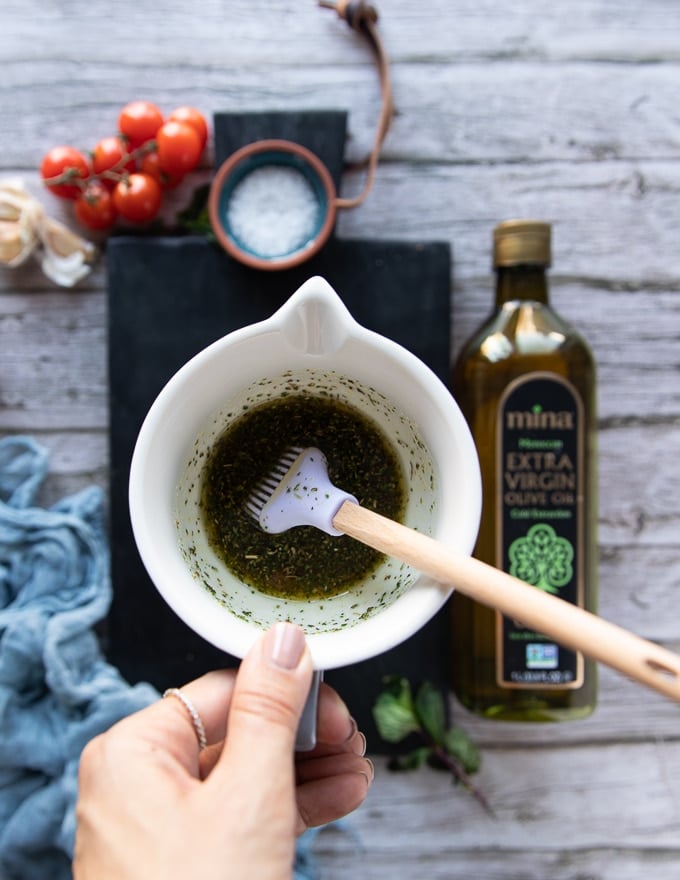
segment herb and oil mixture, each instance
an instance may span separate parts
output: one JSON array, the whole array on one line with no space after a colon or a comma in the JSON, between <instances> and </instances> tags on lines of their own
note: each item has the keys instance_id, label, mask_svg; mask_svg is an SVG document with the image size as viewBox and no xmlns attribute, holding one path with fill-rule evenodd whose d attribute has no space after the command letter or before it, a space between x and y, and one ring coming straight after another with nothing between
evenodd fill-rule
<instances>
[{"instance_id":1,"label":"herb and oil mixture","mask_svg":"<svg viewBox=\"0 0 680 880\"><path fill-rule=\"evenodd\" d=\"M253 491L274 468L282 454L291 446L318 446L327 457L329 478L335 485L353 494L361 505L396 520L402 519L405 505L405 491L398 459L378 426L353 407L333 399L299 394L286 396L252 408L230 425L214 444L204 470L201 497L202 518L211 547L238 578L267 594L290 599L321 599L344 593L378 567L383 555L347 536L333 537L311 526L296 527L277 535L264 532L246 510L246 502Z\"/></svg>"}]
</instances>

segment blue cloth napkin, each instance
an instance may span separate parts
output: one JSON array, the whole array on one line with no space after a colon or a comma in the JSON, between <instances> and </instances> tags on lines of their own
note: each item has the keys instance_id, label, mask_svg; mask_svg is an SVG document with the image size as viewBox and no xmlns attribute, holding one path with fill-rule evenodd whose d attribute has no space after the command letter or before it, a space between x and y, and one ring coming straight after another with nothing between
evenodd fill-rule
<instances>
[{"instance_id":1,"label":"blue cloth napkin","mask_svg":"<svg viewBox=\"0 0 680 880\"><path fill-rule=\"evenodd\" d=\"M148 684L129 685L103 657L93 627L107 613L111 592L101 490L92 486L46 510L33 505L48 468L47 452L28 437L0 439L0 877L10 880L65 880L69 877L75 830L75 807L79 755L86 742L121 718L157 699L159 694Z\"/></svg>"},{"instance_id":2,"label":"blue cloth napkin","mask_svg":"<svg viewBox=\"0 0 680 880\"><path fill-rule=\"evenodd\" d=\"M158 692L148 684L129 685L104 658L93 627L106 616L111 598L108 549L103 516L103 492L93 486L46 509L35 507L35 498L48 470L48 453L30 438L17 436L0 439L0 880L70 880L74 840L78 761L84 744L122 718L159 698ZM316 832L309 832L298 842L294 880L314 880L320 876L310 850Z\"/></svg>"}]
</instances>

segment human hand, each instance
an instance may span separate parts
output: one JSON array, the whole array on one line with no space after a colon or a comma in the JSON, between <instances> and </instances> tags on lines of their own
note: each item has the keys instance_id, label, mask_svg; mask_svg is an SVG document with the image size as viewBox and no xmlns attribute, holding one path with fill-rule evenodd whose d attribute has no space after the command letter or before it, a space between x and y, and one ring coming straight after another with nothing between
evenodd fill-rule
<instances>
[{"instance_id":1,"label":"human hand","mask_svg":"<svg viewBox=\"0 0 680 880\"><path fill-rule=\"evenodd\" d=\"M208 747L200 752L190 714L177 698L164 699L127 718L87 744L81 759L77 811L78 823L73 867L75 880L186 880L187 876L210 880L290 880L297 835L307 828L337 819L356 808L364 799L373 777L372 764L363 756L366 742L339 696L328 685L320 685L316 749L294 754L295 735L312 677L312 662L300 628L281 622L268 631L243 660L239 670L211 672L182 688L204 722Z\"/></svg>"}]
</instances>

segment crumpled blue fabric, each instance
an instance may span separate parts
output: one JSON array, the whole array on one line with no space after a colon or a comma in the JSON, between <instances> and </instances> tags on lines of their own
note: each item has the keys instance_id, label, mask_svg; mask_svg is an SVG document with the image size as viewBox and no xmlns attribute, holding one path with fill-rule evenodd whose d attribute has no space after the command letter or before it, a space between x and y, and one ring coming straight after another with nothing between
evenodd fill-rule
<instances>
[{"instance_id":1,"label":"crumpled blue fabric","mask_svg":"<svg viewBox=\"0 0 680 880\"><path fill-rule=\"evenodd\" d=\"M70 880L74 840L78 761L85 743L120 719L158 699L159 693L146 682L130 686L103 656L93 627L105 617L111 600L108 547L104 524L103 492L92 486L46 509L35 506L35 498L48 470L48 452L28 436L0 438L0 880ZM318 880L319 871L310 849L316 832L309 832L301 838L296 851L295 880Z\"/></svg>"},{"instance_id":2,"label":"crumpled blue fabric","mask_svg":"<svg viewBox=\"0 0 680 880\"><path fill-rule=\"evenodd\" d=\"M129 685L103 657L93 627L106 615L111 597L108 555L103 513L103 492L93 486L46 509L35 506L35 498L48 469L47 451L28 437L10 437L0 440L0 876L5 880L65 880L70 877L75 828L78 759L86 742L124 716L158 699L158 693L148 684Z\"/></svg>"}]
</instances>

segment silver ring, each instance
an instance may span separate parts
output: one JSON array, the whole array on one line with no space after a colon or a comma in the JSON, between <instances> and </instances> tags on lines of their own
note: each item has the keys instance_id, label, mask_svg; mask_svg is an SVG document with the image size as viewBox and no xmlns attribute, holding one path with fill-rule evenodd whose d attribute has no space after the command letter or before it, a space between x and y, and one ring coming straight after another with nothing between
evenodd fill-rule
<instances>
[{"instance_id":1,"label":"silver ring","mask_svg":"<svg viewBox=\"0 0 680 880\"><path fill-rule=\"evenodd\" d=\"M204 724L192 702L180 689L172 687L166 690L163 694L163 698L173 696L179 699L188 712L198 740L199 751L204 750L207 746L207 741Z\"/></svg>"}]
</instances>

